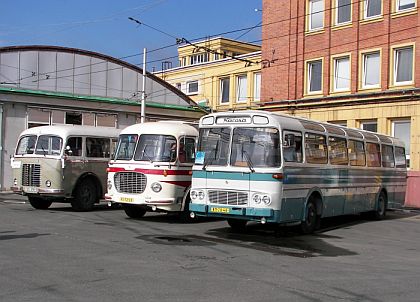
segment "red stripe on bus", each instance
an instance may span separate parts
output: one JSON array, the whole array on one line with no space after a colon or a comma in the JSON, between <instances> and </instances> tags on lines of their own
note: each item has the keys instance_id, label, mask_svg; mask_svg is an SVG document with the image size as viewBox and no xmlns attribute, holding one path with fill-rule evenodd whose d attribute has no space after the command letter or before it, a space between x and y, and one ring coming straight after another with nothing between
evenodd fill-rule
<instances>
[{"instance_id":1,"label":"red stripe on bus","mask_svg":"<svg viewBox=\"0 0 420 302\"><path fill-rule=\"evenodd\" d=\"M136 168L133 170L127 170L123 168L119 167L108 167L106 172L140 172L145 174L156 175L191 175L190 172L191 170L169 170L163 169L165 170L157 169L146 169Z\"/></svg>"}]
</instances>

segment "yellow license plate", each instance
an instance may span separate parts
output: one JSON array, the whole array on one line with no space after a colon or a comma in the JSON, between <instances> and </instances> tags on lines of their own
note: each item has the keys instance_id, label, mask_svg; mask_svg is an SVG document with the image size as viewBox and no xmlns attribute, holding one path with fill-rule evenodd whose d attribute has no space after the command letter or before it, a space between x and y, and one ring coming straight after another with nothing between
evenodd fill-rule
<instances>
[{"instance_id":1,"label":"yellow license plate","mask_svg":"<svg viewBox=\"0 0 420 302\"><path fill-rule=\"evenodd\" d=\"M228 208L212 207L210 208L210 212L215 213L225 213L225 214L229 213L230 209Z\"/></svg>"},{"instance_id":2,"label":"yellow license plate","mask_svg":"<svg viewBox=\"0 0 420 302\"><path fill-rule=\"evenodd\" d=\"M120 201L122 202L131 203L135 200L134 199L129 197L120 197Z\"/></svg>"}]
</instances>

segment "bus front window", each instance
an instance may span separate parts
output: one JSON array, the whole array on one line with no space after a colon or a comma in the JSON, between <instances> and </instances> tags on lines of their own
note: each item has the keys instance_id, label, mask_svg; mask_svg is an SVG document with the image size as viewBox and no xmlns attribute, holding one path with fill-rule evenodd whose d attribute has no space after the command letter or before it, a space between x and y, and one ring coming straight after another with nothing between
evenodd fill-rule
<instances>
[{"instance_id":1,"label":"bus front window","mask_svg":"<svg viewBox=\"0 0 420 302\"><path fill-rule=\"evenodd\" d=\"M20 155L33 154L35 149L35 145L37 137L36 135L32 135L30 136L23 136L19 141L16 151L16 155Z\"/></svg>"},{"instance_id":2,"label":"bus front window","mask_svg":"<svg viewBox=\"0 0 420 302\"><path fill-rule=\"evenodd\" d=\"M62 138L56 136L46 135L41 135L38 139L35 150L36 150L35 153L41 155L60 155L63 143L63 142Z\"/></svg>"},{"instance_id":3,"label":"bus front window","mask_svg":"<svg viewBox=\"0 0 420 302\"><path fill-rule=\"evenodd\" d=\"M115 158L117 160L129 160L133 158L134 153L135 149L138 139L138 135L124 134L125 135L120 135L116 153Z\"/></svg>"},{"instance_id":4,"label":"bus front window","mask_svg":"<svg viewBox=\"0 0 420 302\"><path fill-rule=\"evenodd\" d=\"M175 137L167 135L152 135L146 134L140 136L140 139L134 155L134 160L139 161L162 162L172 162L176 160L177 141Z\"/></svg>"},{"instance_id":5,"label":"bus front window","mask_svg":"<svg viewBox=\"0 0 420 302\"><path fill-rule=\"evenodd\" d=\"M205 129L200 129L199 139L197 152L204 154L204 159L202 163L205 166L209 165L213 165L226 166L227 164L229 145L231 128L219 128L207 129L203 128Z\"/></svg>"},{"instance_id":6,"label":"bus front window","mask_svg":"<svg viewBox=\"0 0 420 302\"><path fill-rule=\"evenodd\" d=\"M265 168L264 167L280 167L280 155L279 132L277 129L271 128L236 128L233 132L232 151L230 161L232 166L244 166Z\"/></svg>"}]
</instances>

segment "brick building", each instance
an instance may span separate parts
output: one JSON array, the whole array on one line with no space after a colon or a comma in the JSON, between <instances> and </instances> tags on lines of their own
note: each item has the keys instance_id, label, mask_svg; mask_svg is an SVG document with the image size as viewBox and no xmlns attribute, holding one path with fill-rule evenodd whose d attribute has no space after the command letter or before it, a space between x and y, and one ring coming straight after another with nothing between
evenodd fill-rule
<instances>
[{"instance_id":1,"label":"brick building","mask_svg":"<svg viewBox=\"0 0 420 302\"><path fill-rule=\"evenodd\" d=\"M262 72L261 99L265 108L320 120L397 136L405 141L407 157L411 171L420 171L420 54L419 49L420 35L418 5L417 0L263 0L262 59Z\"/></svg>"}]
</instances>

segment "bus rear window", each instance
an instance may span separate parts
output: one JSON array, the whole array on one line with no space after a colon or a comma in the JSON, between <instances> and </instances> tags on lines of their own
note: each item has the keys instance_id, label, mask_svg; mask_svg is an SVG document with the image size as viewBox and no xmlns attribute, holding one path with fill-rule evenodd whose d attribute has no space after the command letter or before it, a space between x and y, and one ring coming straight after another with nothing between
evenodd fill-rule
<instances>
[{"instance_id":1,"label":"bus rear window","mask_svg":"<svg viewBox=\"0 0 420 302\"><path fill-rule=\"evenodd\" d=\"M22 155L29 154L33 154L35 149L35 145L37 137L36 135L33 135L29 136L23 136L19 141L16 151L16 155Z\"/></svg>"}]
</instances>

